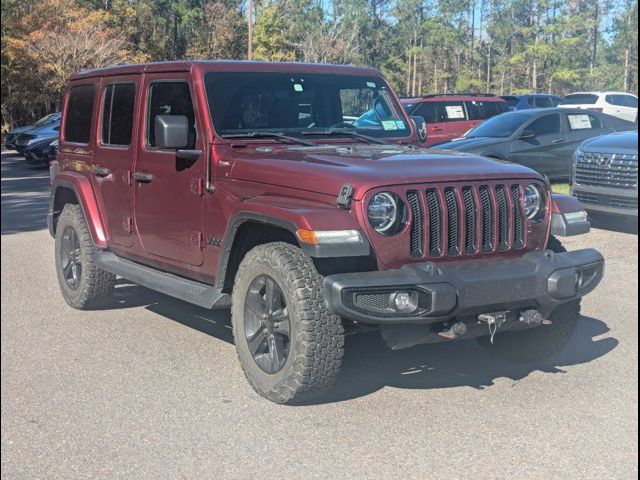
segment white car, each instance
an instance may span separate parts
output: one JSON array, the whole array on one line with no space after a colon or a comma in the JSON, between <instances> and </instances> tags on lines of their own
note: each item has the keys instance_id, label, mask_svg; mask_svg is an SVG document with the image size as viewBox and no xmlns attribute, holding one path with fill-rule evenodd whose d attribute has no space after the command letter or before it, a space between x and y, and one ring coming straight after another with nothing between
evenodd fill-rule
<instances>
[{"instance_id":1,"label":"white car","mask_svg":"<svg viewBox=\"0 0 640 480\"><path fill-rule=\"evenodd\" d=\"M570 94L564 97L559 105L560 108L572 108L587 109L596 111L626 120L630 122L637 122L638 118L638 97L629 93L610 91L605 92L578 92Z\"/></svg>"}]
</instances>

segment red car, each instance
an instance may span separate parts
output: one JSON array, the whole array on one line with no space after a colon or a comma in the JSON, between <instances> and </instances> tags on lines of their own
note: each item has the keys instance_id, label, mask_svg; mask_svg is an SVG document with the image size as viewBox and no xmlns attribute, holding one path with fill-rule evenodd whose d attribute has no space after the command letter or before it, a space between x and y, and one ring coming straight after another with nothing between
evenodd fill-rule
<instances>
[{"instance_id":1,"label":"red car","mask_svg":"<svg viewBox=\"0 0 640 480\"><path fill-rule=\"evenodd\" d=\"M328 389L341 368L345 335L378 328L390 348L476 337L489 350L506 358L526 361L555 353L568 341L579 320L580 299L598 285L603 273L604 258L594 250L566 252L556 237L584 233L590 228L580 203L572 197L552 195L544 177L525 167L470 155L416 149L417 130L379 70L343 66L255 62L201 61L119 66L76 74L66 88L57 162L51 164L52 190L47 224L55 240L56 275L64 300L75 309L89 309L110 301L116 276L208 309L229 307L237 354L249 382L259 394L277 403L306 402ZM194 382L207 381L194 371Z\"/></svg>"},{"instance_id":2,"label":"red car","mask_svg":"<svg viewBox=\"0 0 640 480\"><path fill-rule=\"evenodd\" d=\"M449 141L463 136L466 132L492 117L509 111L509 106L503 98L486 95L476 96L466 95L429 95L421 97L405 98L400 100L409 115L423 117L427 126L427 133L423 146L429 146Z\"/></svg>"}]
</instances>

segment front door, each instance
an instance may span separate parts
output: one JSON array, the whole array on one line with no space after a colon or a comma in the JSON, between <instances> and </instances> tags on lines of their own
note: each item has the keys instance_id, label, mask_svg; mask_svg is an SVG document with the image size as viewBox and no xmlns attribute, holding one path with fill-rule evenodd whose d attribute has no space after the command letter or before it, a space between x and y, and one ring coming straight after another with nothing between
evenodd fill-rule
<instances>
[{"instance_id":1,"label":"front door","mask_svg":"<svg viewBox=\"0 0 640 480\"><path fill-rule=\"evenodd\" d=\"M569 147L561 115L554 113L537 118L524 127L521 133L529 133L532 137L517 139L512 143L511 160L533 169L552 178L565 178L569 176L572 151Z\"/></svg>"},{"instance_id":2,"label":"front door","mask_svg":"<svg viewBox=\"0 0 640 480\"><path fill-rule=\"evenodd\" d=\"M140 95L140 76L119 76L116 80L107 79L102 83L100 99L100 121L91 175L97 199L101 207L113 243L128 247L133 245L132 204L132 193L131 172L137 147L135 142L137 127L134 121L137 95Z\"/></svg>"},{"instance_id":3,"label":"front door","mask_svg":"<svg viewBox=\"0 0 640 480\"><path fill-rule=\"evenodd\" d=\"M135 224L144 252L150 256L190 265L202 265L204 257L202 249L203 209L203 199L200 186L203 176L205 155L192 162L176 159L176 151L156 148L154 126L157 115L171 115L186 116L188 120L190 145L185 148L204 151L202 129L202 121L195 112L192 87L187 73L145 75L144 84L145 100L144 107L140 147L133 174L135 202Z\"/></svg>"}]
</instances>

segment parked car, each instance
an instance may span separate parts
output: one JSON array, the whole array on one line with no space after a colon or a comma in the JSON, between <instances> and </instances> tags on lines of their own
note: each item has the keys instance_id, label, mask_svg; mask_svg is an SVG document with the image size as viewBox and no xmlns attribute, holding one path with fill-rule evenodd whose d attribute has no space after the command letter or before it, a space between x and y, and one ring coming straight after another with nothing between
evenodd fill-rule
<instances>
[{"instance_id":1,"label":"parked car","mask_svg":"<svg viewBox=\"0 0 640 480\"><path fill-rule=\"evenodd\" d=\"M400 99L409 115L423 117L427 125L426 139L421 143L425 146L429 146L461 137L469 130L490 118L508 111L508 105L504 100L498 97L486 95L475 96L467 95L430 95L421 97Z\"/></svg>"},{"instance_id":2,"label":"parked car","mask_svg":"<svg viewBox=\"0 0 640 480\"><path fill-rule=\"evenodd\" d=\"M24 151L25 162L34 166L49 166L49 161L54 160L57 150L58 140L58 136L43 139L29 145Z\"/></svg>"},{"instance_id":3,"label":"parked car","mask_svg":"<svg viewBox=\"0 0 640 480\"><path fill-rule=\"evenodd\" d=\"M567 95L562 100L559 107L564 108L575 108L586 109L606 114L631 122L637 123L638 117L638 97L629 93L619 92L579 92Z\"/></svg>"},{"instance_id":4,"label":"parked car","mask_svg":"<svg viewBox=\"0 0 640 480\"><path fill-rule=\"evenodd\" d=\"M573 153L584 140L616 131L623 131L635 129L635 124L597 112L574 109L554 109L533 109L507 113L492 119L470 131L463 139L438 145L437 148L468 152L525 165L555 180L567 180L570 176Z\"/></svg>"},{"instance_id":5,"label":"parked car","mask_svg":"<svg viewBox=\"0 0 640 480\"><path fill-rule=\"evenodd\" d=\"M561 97L549 94L526 94L522 95L507 95L499 97L507 102L510 111L515 111L536 108L548 108L557 107L561 100Z\"/></svg>"},{"instance_id":6,"label":"parked car","mask_svg":"<svg viewBox=\"0 0 640 480\"><path fill-rule=\"evenodd\" d=\"M22 155L28 147L38 143L58 136L60 128L60 119L56 122L52 122L40 127L31 129L18 135L14 142L15 150Z\"/></svg>"},{"instance_id":7,"label":"parked car","mask_svg":"<svg viewBox=\"0 0 640 480\"><path fill-rule=\"evenodd\" d=\"M199 61L120 66L74 74L66 90L58 159L51 167L52 184L48 224L55 241L56 272L63 298L76 309L93 308L111 297L116 275L205 308L231 307L231 321L239 360L250 384L259 394L277 403L308 401L330 388L341 366L345 334L362 331L362 325L378 327L389 347L402 348L422 343L477 337L487 349L510 360L528 361L554 354L569 340L580 317L580 298L597 287L603 273L603 256L591 249L566 253L557 236L585 233L590 227L580 203L572 197L552 195L544 177L526 167L474 156L415 149L417 130L380 72L372 68L286 63ZM365 117L368 125L356 127L353 120Z\"/></svg>"},{"instance_id":8,"label":"parked car","mask_svg":"<svg viewBox=\"0 0 640 480\"><path fill-rule=\"evenodd\" d=\"M8 132L5 137L5 146L10 149L15 149L16 147L15 141L19 135L33 129L39 128L51 124L53 124L60 121L61 113L53 113L41 118L37 121L34 124L13 129Z\"/></svg>"},{"instance_id":9,"label":"parked car","mask_svg":"<svg viewBox=\"0 0 640 480\"><path fill-rule=\"evenodd\" d=\"M586 208L591 213L628 217L637 219L638 215L638 131L615 133L584 141L574 155L571 188L571 192Z\"/></svg>"}]
</instances>

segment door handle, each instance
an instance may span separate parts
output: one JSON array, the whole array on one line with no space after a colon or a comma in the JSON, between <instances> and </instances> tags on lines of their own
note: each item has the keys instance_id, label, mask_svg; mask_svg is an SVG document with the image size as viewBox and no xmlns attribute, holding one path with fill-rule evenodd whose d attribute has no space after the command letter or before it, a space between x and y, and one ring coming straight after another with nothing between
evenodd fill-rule
<instances>
[{"instance_id":1,"label":"door handle","mask_svg":"<svg viewBox=\"0 0 640 480\"><path fill-rule=\"evenodd\" d=\"M149 183L153 180L153 176L151 173L141 172L135 172L133 173L133 177L137 182L144 183Z\"/></svg>"},{"instance_id":2,"label":"door handle","mask_svg":"<svg viewBox=\"0 0 640 480\"><path fill-rule=\"evenodd\" d=\"M100 177L106 177L111 174L111 172L109 168L100 166L93 166L92 170L95 176Z\"/></svg>"},{"instance_id":3,"label":"door handle","mask_svg":"<svg viewBox=\"0 0 640 480\"><path fill-rule=\"evenodd\" d=\"M566 141L563 139L556 139L552 141L552 144L558 144L563 143Z\"/></svg>"}]
</instances>

